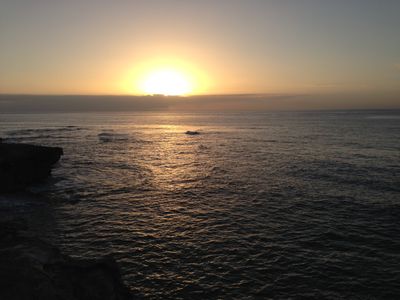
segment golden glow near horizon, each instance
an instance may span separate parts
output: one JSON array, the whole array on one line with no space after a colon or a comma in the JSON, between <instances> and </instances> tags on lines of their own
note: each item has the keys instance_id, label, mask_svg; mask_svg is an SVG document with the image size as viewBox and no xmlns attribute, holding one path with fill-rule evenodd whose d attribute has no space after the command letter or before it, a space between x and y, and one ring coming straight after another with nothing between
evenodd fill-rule
<instances>
[{"instance_id":1,"label":"golden glow near horizon","mask_svg":"<svg viewBox=\"0 0 400 300\"><path fill-rule=\"evenodd\" d=\"M196 94L200 94L208 92L209 86L209 81L202 71L187 62L170 58L164 58L142 63L131 68L122 81L123 86L122 90L130 94L147 95L153 95L157 94L169 96L183 96Z\"/></svg>"}]
</instances>

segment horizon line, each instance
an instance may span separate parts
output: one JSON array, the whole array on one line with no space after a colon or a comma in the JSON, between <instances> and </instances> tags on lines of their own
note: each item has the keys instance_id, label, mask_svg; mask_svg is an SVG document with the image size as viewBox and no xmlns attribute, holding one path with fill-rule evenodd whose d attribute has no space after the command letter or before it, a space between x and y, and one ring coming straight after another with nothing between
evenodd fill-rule
<instances>
[{"instance_id":1,"label":"horizon line","mask_svg":"<svg viewBox=\"0 0 400 300\"><path fill-rule=\"evenodd\" d=\"M287 96L294 95L300 95L300 93L225 93L203 94L199 94L177 95L151 94L98 94L64 93L1 93L0 91L0 96L106 96L129 97L161 97L170 98L174 97L185 98L190 97L213 96L275 96L282 95L280 96L287 95ZM301 93L301 95L306 95L305 93Z\"/></svg>"}]
</instances>

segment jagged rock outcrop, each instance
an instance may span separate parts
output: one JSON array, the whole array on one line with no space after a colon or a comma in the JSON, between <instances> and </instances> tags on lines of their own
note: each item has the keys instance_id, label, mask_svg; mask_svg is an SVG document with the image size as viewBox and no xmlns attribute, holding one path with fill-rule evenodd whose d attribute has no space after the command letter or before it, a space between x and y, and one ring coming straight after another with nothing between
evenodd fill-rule
<instances>
[{"instance_id":1,"label":"jagged rock outcrop","mask_svg":"<svg viewBox=\"0 0 400 300\"><path fill-rule=\"evenodd\" d=\"M0 192L20 190L33 183L42 181L50 175L52 166L54 164L58 161L63 153L63 149L59 147L49 147L24 144L19 144L5 143L0 141Z\"/></svg>"},{"instance_id":2,"label":"jagged rock outcrop","mask_svg":"<svg viewBox=\"0 0 400 300\"><path fill-rule=\"evenodd\" d=\"M23 225L18 222L2 221L0 227L0 299L14 300L29 300L33 299L50 300L56 299L63 300L121 300L132 299L129 289L123 283L118 266L112 257L107 257L97 260L78 260L62 254L57 248L42 240L23 231Z\"/></svg>"},{"instance_id":3,"label":"jagged rock outcrop","mask_svg":"<svg viewBox=\"0 0 400 300\"><path fill-rule=\"evenodd\" d=\"M122 280L119 268L115 260L110 256L94 260L75 259L63 254L54 246L40 238L25 225L25 221L2 213L0 221L0 299L9 300L51 300L55 299L64 300L123 300L132 299L131 293ZM7 192L20 191L30 184L42 181L51 174L51 168L60 158L63 153L62 148L38 146L25 144L18 144L2 143L0 138L0 192ZM8 193L2 196L7 198Z\"/></svg>"}]
</instances>

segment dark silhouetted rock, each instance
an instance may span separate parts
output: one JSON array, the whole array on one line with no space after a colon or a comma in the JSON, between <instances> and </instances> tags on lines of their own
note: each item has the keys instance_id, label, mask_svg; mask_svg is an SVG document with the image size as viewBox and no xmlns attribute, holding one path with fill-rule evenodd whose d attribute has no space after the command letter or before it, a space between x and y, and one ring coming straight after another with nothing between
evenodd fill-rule
<instances>
[{"instance_id":1,"label":"dark silhouetted rock","mask_svg":"<svg viewBox=\"0 0 400 300\"><path fill-rule=\"evenodd\" d=\"M42 240L32 236L21 230L23 226L18 222L2 221L0 227L0 299L14 300L28 300L32 299L51 300L55 299L66 300L119 300L132 299L129 289L123 283L118 266L112 257L107 257L97 260L78 260L62 254L57 248Z\"/></svg>"},{"instance_id":2,"label":"dark silhouetted rock","mask_svg":"<svg viewBox=\"0 0 400 300\"><path fill-rule=\"evenodd\" d=\"M186 131L187 132L184 134L190 135L198 135L201 133L197 131Z\"/></svg>"},{"instance_id":3,"label":"dark silhouetted rock","mask_svg":"<svg viewBox=\"0 0 400 300\"><path fill-rule=\"evenodd\" d=\"M4 142L0 144L0 191L13 191L22 189L30 184L42 181L51 174L51 168L60 158L63 153L62 147L48 147L25 144L18 144L4 143Z\"/></svg>"}]
</instances>

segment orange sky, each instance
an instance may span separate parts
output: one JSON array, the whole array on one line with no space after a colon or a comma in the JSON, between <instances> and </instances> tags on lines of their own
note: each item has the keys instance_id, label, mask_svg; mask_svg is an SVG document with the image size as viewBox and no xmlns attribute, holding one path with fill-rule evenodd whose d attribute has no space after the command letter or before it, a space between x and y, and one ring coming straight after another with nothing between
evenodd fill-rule
<instances>
[{"instance_id":1,"label":"orange sky","mask_svg":"<svg viewBox=\"0 0 400 300\"><path fill-rule=\"evenodd\" d=\"M174 0L102 1L7 0L0 3L0 36L1 42L0 67L0 93L57 94L146 94L139 84L151 73L161 69L170 68L182 74L191 86L189 94L273 93L300 94L349 94L400 95L400 34L399 1L334 1L330 2L312 1L261 1L257 0L187 1Z\"/></svg>"}]
</instances>

